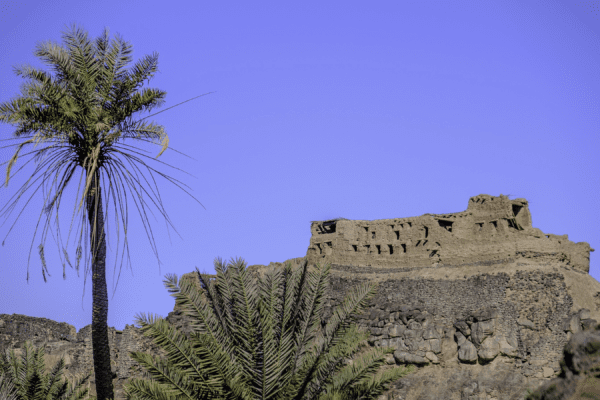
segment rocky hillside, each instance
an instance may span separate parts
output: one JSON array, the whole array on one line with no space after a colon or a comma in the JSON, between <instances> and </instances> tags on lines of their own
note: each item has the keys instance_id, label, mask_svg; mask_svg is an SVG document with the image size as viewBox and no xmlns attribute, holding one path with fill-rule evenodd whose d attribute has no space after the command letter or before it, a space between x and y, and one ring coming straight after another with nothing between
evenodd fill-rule
<instances>
[{"instance_id":1,"label":"rocky hillside","mask_svg":"<svg viewBox=\"0 0 600 400\"><path fill-rule=\"evenodd\" d=\"M538 390L531 399L564 399L588 391L598 345L595 328L600 320L600 283L589 275L589 243L571 243L567 237L545 234L532 226L525 199L507 202L505 198L482 195L470 199L471 216L457 214L435 217L371 224L347 220L333 229L330 221L313 223L311 243L306 256L264 266L256 265L247 267L260 274L288 263L298 265L305 260L310 264L330 262L332 266L325 320L353 287L364 281L377 282L378 292L358 323L370 331L370 346L393 346L396 351L388 359L388 369L407 363L418 365L418 371L399 380L385 397L406 400L446 399L495 400L524 399L529 391ZM91 325L78 332L69 324L19 315L0 314L0 350L11 348L19 350L26 339L46 348L47 371L64 355L69 376L81 376L92 368ZM108 328L117 398L123 399L122 385L128 377L141 377L141 369L128 356L129 350L165 355L133 326L129 325L121 332ZM178 304L165 320L186 332L192 331ZM199 285L196 273L189 273L181 277ZM439 248L430 258L434 249L428 247L429 241ZM495 205L485 214L485 203ZM481 230L469 228L470 224L481 225ZM354 245L359 256L353 262ZM95 394L92 374L91 393ZM563 389L552 391L552 385ZM459 252L462 242L464 257Z\"/></svg>"}]
</instances>

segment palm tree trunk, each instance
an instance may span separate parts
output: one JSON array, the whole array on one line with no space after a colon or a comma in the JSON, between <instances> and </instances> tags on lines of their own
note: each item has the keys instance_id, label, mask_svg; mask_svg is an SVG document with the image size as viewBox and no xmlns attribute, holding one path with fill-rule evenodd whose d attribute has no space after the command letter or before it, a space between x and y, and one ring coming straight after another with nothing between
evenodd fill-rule
<instances>
[{"instance_id":1,"label":"palm tree trunk","mask_svg":"<svg viewBox=\"0 0 600 400\"><path fill-rule=\"evenodd\" d=\"M92 283L93 289L92 337L94 368L97 400L114 399L114 394L111 369L110 350L108 336L107 316L108 312L108 301L105 271L106 245L104 227L104 219L102 207L101 189L99 183L99 175L96 171L87 199L87 207L90 226L90 241L92 253ZM97 191L94 191L93 187L97 187ZM98 204L96 213L96 199Z\"/></svg>"}]
</instances>

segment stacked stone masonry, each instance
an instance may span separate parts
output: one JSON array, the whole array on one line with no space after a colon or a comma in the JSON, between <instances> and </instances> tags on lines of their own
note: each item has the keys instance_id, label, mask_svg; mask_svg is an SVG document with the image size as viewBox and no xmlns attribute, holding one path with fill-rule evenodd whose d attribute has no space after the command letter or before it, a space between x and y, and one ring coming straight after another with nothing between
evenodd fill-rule
<instances>
[{"instance_id":1,"label":"stacked stone masonry","mask_svg":"<svg viewBox=\"0 0 600 400\"><path fill-rule=\"evenodd\" d=\"M331 263L331 267L324 322L329 321L333 311L353 288L366 281L377 283L377 293L365 311L357 317L357 325L368 332L370 346L392 346L395 352L387 358L387 369L408 364L417 365L417 371L400 379L382 398L407 400L428 399L481 399L490 400L523 399L527 389L535 389L558 375L564 346L574 334L600 321L600 283L589 275L589 252L594 250L586 243L572 243L564 236L545 234L532 227L527 201L481 195L470 199L467 212L390 220L366 221L337 220L312 222L312 235L306 257L289 259L283 263L248 266L249 270L261 274L287 264L298 265L306 259L311 269L317 264ZM0 349L21 349L25 339L34 340L38 346L45 346L48 372L60 356L66 356L67 376L81 376L92 367L91 326L87 326L77 333L71 325L34 317L0 314ZM117 399L124 399L123 384L129 377L143 377L141 368L129 358L128 351L143 351L164 357L164 352L140 333L138 328L128 325L121 333L109 327L109 339ZM192 331L189 317L182 315L181 306L177 304L165 320L189 335ZM189 273L181 277L200 287L196 273ZM407 251L395 252L405 244ZM388 243L392 245L392 251L385 252ZM92 375L92 394L96 393Z\"/></svg>"}]
</instances>

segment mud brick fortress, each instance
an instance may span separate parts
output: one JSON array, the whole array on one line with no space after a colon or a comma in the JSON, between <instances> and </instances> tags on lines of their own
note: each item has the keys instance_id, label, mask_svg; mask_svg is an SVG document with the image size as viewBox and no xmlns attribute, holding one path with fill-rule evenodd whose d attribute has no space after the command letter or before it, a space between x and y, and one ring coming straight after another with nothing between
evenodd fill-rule
<instances>
[{"instance_id":1,"label":"mud brick fortress","mask_svg":"<svg viewBox=\"0 0 600 400\"><path fill-rule=\"evenodd\" d=\"M567 259L575 269L589 273L589 252L594 251L586 242L574 243L568 240L568 235L545 234L537 228L533 228L527 200L521 199L509 200L507 196L478 195L469 199L467 211L445 214L427 214L417 217L375 220L371 221L339 219L324 221L313 221L311 227L312 236L306 256L309 264L328 263L339 265L402 267L453 265L457 266L509 258L545 255Z\"/></svg>"}]
</instances>

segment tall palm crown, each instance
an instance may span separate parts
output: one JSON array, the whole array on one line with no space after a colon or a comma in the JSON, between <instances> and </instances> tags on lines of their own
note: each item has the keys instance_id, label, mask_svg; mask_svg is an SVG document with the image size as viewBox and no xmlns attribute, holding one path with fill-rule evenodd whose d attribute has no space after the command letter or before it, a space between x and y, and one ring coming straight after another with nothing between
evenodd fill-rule
<instances>
[{"instance_id":1,"label":"tall palm crown","mask_svg":"<svg viewBox=\"0 0 600 400\"><path fill-rule=\"evenodd\" d=\"M34 54L53 67L57 75L53 77L46 72L27 66L15 69L15 74L31 80L21 87L22 96L0 105L0 121L18 126L13 139L28 138L21 143L3 147L17 146L16 152L8 163L6 181L8 187L11 169L16 162L22 148L27 145L51 142L50 146L32 151L40 163L33 175L46 167L43 181L56 182L60 178L55 194L48 203L50 193L44 196L47 206L43 208L47 216L42 243L38 246L45 283L46 266L43 246L54 205L57 213L63 192L78 167L83 168L78 189L85 174L84 190L75 213L79 213L84 203L90 230L89 235L91 251L93 298L92 326L95 372L98 399L112 397L107 325L108 303L105 274L106 244L102 204L101 177L104 171L108 182L108 197L115 189L121 201L119 186L124 187L121 176L136 193L133 199L139 198L143 202L143 193L137 191L137 185L147 192L116 155L121 154L137 170L134 160L149 168L142 160L125 152L125 145L121 146L119 140L129 138L145 141L158 140L162 147L155 159L168 149L169 138L162 126L133 120L132 114L141 111L148 111L163 104L166 92L149 88L138 91L144 80L151 78L157 70L158 54L147 56L136 63L130 72L123 68L130 62L131 45L119 38L109 47L108 29L93 43L88 40L87 33L74 27L71 33L63 34L67 49L50 42L38 45ZM82 222L77 250L77 272L82 254L81 243L86 217L82 212ZM127 222L121 213L127 245ZM67 252L63 246L64 256L72 269ZM61 257L65 279L65 264ZM136 184L131 183L130 178L134 179Z\"/></svg>"}]
</instances>

